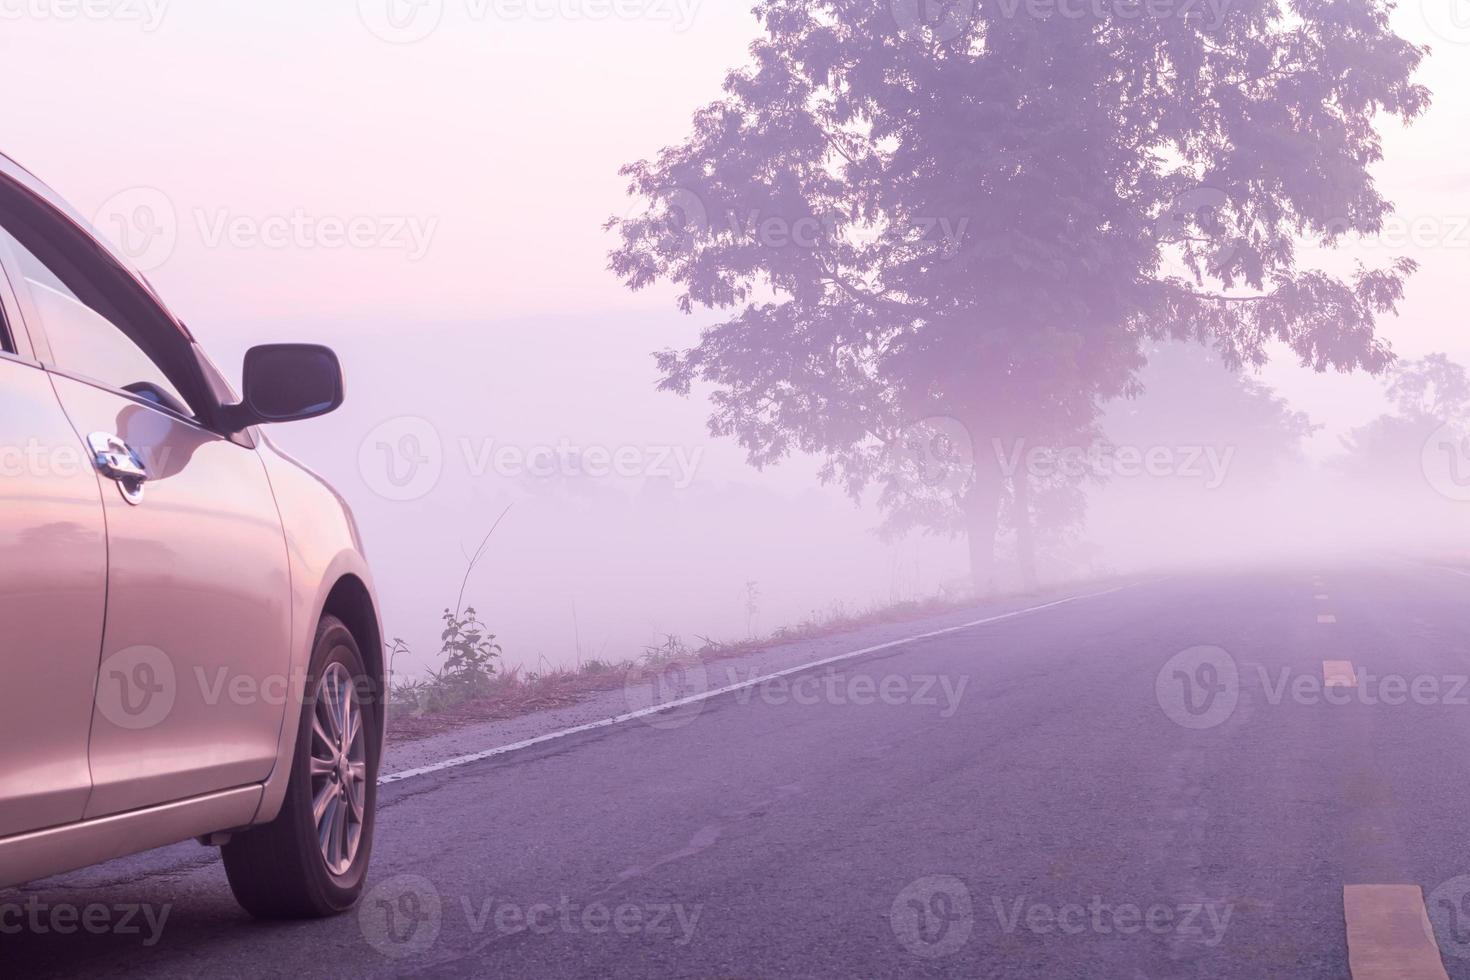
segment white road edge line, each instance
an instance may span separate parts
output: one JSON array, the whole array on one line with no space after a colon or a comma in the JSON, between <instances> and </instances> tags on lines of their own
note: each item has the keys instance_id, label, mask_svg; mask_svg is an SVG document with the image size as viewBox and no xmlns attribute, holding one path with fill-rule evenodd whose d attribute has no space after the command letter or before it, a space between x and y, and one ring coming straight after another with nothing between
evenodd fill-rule
<instances>
[{"instance_id":1,"label":"white road edge line","mask_svg":"<svg viewBox=\"0 0 1470 980\"><path fill-rule=\"evenodd\" d=\"M1101 597L1119 592L1142 583L1131 583L1103 591L1073 596L1026 608L1012 611L954 626L906 637L795 666L713 690L505 745L380 777L377 785L382 786L467 765L582 733L609 727L717 697L794 674L914 642L954 633L1087 599Z\"/></svg>"},{"instance_id":2,"label":"white road edge line","mask_svg":"<svg viewBox=\"0 0 1470 980\"><path fill-rule=\"evenodd\" d=\"M1419 559L1397 558L1399 562L1422 569L1430 569L1442 571L1464 576L1470 576L1470 570L1442 564L1437 562Z\"/></svg>"}]
</instances>

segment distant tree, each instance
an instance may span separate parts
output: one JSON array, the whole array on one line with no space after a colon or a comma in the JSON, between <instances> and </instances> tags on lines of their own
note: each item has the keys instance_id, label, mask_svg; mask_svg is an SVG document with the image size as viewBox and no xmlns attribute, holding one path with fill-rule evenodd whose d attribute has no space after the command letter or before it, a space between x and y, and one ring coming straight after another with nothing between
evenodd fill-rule
<instances>
[{"instance_id":1,"label":"distant tree","mask_svg":"<svg viewBox=\"0 0 1470 980\"><path fill-rule=\"evenodd\" d=\"M1470 381L1465 368L1442 353L1432 353L1421 359L1396 362L1386 375L1386 392L1401 417L1440 423L1464 419L1470 414Z\"/></svg>"},{"instance_id":2,"label":"distant tree","mask_svg":"<svg viewBox=\"0 0 1470 980\"><path fill-rule=\"evenodd\" d=\"M1109 442L1134 447L1209 448L1229 457L1231 481L1255 482L1277 475L1283 465L1303 460L1305 442L1318 428L1305 413L1292 409L1274 390L1239 367L1228 366L1217 353L1198 344L1172 342L1151 347L1147 366L1140 374L1140 396L1108 405L1104 426Z\"/></svg>"},{"instance_id":3,"label":"distant tree","mask_svg":"<svg viewBox=\"0 0 1470 980\"><path fill-rule=\"evenodd\" d=\"M1332 462L1339 471L1366 482L1423 485L1426 443L1436 431L1445 428L1463 436L1470 424L1470 378L1465 368L1442 353L1432 353L1421 359L1397 362L1385 373L1386 392L1394 411L1382 414L1365 425L1355 428L1341 438L1343 453Z\"/></svg>"},{"instance_id":4,"label":"distant tree","mask_svg":"<svg viewBox=\"0 0 1470 980\"><path fill-rule=\"evenodd\" d=\"M1094 431L1102 403L1133 390L1147 338L1189 337L1215 345L1230 365L1263 362L1268 342L1281 341L1316 370L1382 370L1392 356L1376 333L1377 317L1394 309L1413 264L1406 259L1344 278L1298 266L1295 243L1303 236L1332 246L1348 235L1375 232L1390 209L1368 172L1382 154L1376 124L1381 114L1412 121L1427 105L1428 92L1410 79L1425 52L1392 33L1387 0L1238 0L1226 5L1115 4L1112 15L1081 14L1084 6L1020 0L759 0L754 11L765 33L751 45L752 64L727 76L724 98L697 112L688 139L622 171L648 211L608 222L621 235L609 266L632 290L670 281L681 309L721 312L692 348L658 354L663 389L687 394L697 382L713 387L712 434L735 437L758 468L798 451L824 458L822 474L855 496L884 475L885 451L916 421L942 416L960 420L977 448L995 443L1063 446ZM1008 477L988 452L976 451L973 471L936 506L936 523L962 516L977 586L991 583L996 529L1009 499L1026 568L1032 483Z\"/></svg>"}]
</instances>

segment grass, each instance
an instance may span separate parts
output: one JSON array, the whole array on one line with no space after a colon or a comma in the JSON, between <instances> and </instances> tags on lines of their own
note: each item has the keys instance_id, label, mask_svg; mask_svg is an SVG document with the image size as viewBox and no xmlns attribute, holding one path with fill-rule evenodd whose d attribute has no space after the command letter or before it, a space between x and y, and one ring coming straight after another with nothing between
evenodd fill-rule
<instances>
[{"instance_id":1,"label":"grass","mask_svg":"<svg viewBox=\"0 0 1470 980\"><path fill-rule=\"evenodd\" d=\"M484 673L471 683L445 683L443 671L426 678L395 680L390 684L390 742L411 741L467 724L518 717L538 711L574 705L594 695L623 687L629 674L688 660L710 662L741 657L775 645L817 639L874 625L902 622L973 607L984 599L940 596L869 607L853 612L840 602L823 611L815 611L797 624L779 628L766 636L725 643L700 636L696 645L690 645L679 635L665 635L662 641L630 659L612 660L597 655L572 668L545 667L529 673L519 667Z\"/></svg>"}]
</instances>

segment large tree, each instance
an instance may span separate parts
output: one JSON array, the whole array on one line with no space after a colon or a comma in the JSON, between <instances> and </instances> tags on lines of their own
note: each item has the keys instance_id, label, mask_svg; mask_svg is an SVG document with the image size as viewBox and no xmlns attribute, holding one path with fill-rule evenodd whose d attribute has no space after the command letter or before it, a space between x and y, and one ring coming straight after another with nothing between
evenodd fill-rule
<instances>
[{"instance_id":1,"label":"large tree","mask_svg":"<svg viewBox=\"0 0 1470 980\"><path fill-rule=\"evenodd\" d=\"M696 382L712 386L711 431L737 438L758 467L800 450L826 459L823 475L857 494L883 474L883 446L921 419L955 418L968 430L976 464L954 498L966 522L976 583L990 583L997 522L1004 506L1018 515L1024 552L1030 481L1008 477L985 447L1000 444L1064 445L1095 430L1100 403L1132 390L1148 338L1185 336L1213 344L1230 363L1261 362L1275 339L1318 370L1382 369L1392 358L1375 325L1400 300L1409 260L1342 277L1298 267L1295 245L1304 237L1333 245L1346 235L1374 232L1389 209L1368 172L1382 154L1376 124L1383 114L1410 121L1427 105L1428 93L1410 78L1425 52L1393 34L1383 0L1244 0L1206 5L1187 0L957 0L760 0L754 11L765 33L751 45L752 63L728 75L724 97L696 113L688 139L623 170L646 212L609 222L621 235L610 266L632 289L671 281L683 310L719 312L692 348L659 354L663 388L686 394Z\"/></svg>"}]
</instances>

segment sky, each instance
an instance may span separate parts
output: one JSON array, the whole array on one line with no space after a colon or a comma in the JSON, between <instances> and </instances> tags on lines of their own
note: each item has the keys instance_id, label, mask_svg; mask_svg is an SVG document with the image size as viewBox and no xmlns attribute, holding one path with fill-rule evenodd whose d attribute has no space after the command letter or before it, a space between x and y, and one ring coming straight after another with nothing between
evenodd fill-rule
<instances>
[{"instance_id":1,"label":"sky","mask_svg":"<svg viewBox=\"0 0 1470 980\"><path fill-rule=\"evenodd\" d=\"M326 473L358 510L384 584L387 625L422 650L437 634L434 616L460 584L464 557L507 503L513 506L472 586L504 624L512 659L532 665L603 649L623 655L667 631L738 633L780 625L819 610L929 592L962 570L960 548L940 541L886 546L867 533L877 519L816 484L811 460L754 473L735 446L706 436L704 403L656 393L651 351L690 344L704 319L677 314L667 288L631 294L607 271L605 218L631 210L617 169L682 138L693 110L717 97L725 71L741 63L758 27L741 1L687 0L0 0L0 63L12 93L2 149L48 181L128 251L230 376L252 343L313 338L337 345L348 371L349 403L337 416L276 431L278 440ZM1404 253L1421 260L1400 317L1382 331L1404 357L1441 349L1470 364L1462 291L1470 265L1470 11L1461 0L1428 0L1399 7L1394 20L1403 35L1436 48L1420 78L1437 94L1432 110L1408 130L1389 124L1378 180L1401 214L1383 240L1357 247L1366 260ZM1312 451L1330 454L1342 432L1380 411L1379 384L1368 377L1316 376L1282 359L1261 376L1321 425ZM588 451L609 457L605 479L552 481L526 471L540 454ZM744 595L751 580L762 595L753 618Z\"/></svg>"}]
</instances>

